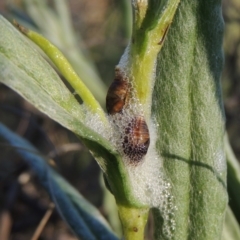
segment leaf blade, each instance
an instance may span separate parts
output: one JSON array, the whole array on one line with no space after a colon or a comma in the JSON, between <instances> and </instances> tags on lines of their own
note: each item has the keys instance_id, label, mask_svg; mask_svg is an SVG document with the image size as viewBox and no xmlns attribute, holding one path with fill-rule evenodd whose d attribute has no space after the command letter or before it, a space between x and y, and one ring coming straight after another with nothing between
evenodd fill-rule
<instances>
[{"instance_id":1,"label":"leaf blade","mask_svg":"<svg viewBox=\"0 0 240 240\"><path fill-rule=\"evenodd\" d=\"M172 186L172 191L176 208L173 228L174 228L172 239L220 239L228 199L226 188L226 163L224 155L224 112L221 97L220 76L222 68L223 58L221 49L223 33L223 26L220 1L211 2L207 1L195 2L182 0L165 42L163 49L159 55L156 84L154 92L153 112L157 119L159 136L156 148L163 158L163 165ZM160 229L155 239L168 239L165 233L160 231L163 223L164 218L160 223L155 226ZM160 218L157 212L156 219Z\"/></svg>"},{"instance_id":2,"label":"leaf blade","mask_svg":"<svg viewBox=\"0 0 240 240\"><path fill-rule=\"evenodd\" d=\"M0 81L13 89L30 102L41 111L62 125L80 136L83 141L85 140L92 151L96 153L98 152L98 146L100 145L107 149L114 155L118 155L113 146L102 136L93 130L86 126L85 118L87 114L84 114L83 109L52 68L36 51L30 47L26 39L7 21L2 17L0 17L0 27L1 31L0 42ZM105 164L103 159L99 158L99 164L104 169Z\"/></svg>"}]
</instances>

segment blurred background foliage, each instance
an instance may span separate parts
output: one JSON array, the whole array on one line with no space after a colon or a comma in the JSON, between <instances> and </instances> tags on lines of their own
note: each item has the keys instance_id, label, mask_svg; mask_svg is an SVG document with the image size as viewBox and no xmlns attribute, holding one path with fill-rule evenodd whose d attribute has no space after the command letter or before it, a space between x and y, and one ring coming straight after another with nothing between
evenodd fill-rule
<instances>
[{"instance_id":1,"label":"blurred background foliage","mask_svg":"<svg viewBox=\"0 0 240 240\"><path fill-rule=\"evenodd\" d=\"M225 109L226 119L226 128L229 138L230 143L237 159L240 160L240 1L236 0L223 0L223 15L225 22L224 49L225 59L225 63L223 72L222 76L223 96ZM240 216L239 205L235 201L233 195L237 193L233 193L230 184L228 184L229 196L229 204L232 209L235 216L240 224ZM228 183L231 183L230 177L231 170L229 167L228 172ZM240 193L240 188L236 191Z\"/></svg>"},{"instance_id":2,"label":"blurred background foliage","mask_svg":"<svg viewBox=\"0 0 240 240\"><path fill-rule=\"evenodd\" d=\"M0 13L10 20L14 18L23 24L41 33L60 48L104 107L107 88L114 78L114 67L118 62L127 44L131 31L131 12L129 0L90 0L67 0L68 8L54 4L59 1L43 0L0 0ZM4 85L0 85L0 121L18 134L31 142L45 157L53 167L81 192L83 196L97 207L108 220L116 232L120 234L120 227L113 198L105 189L98 166L85 147L81 144L76 136L48 118ZM24 162L5 145L0 143L0 240L11 240L31 239L41 220L48 209L52 207L49 197L45 191L39 184L35 175ZM240 0L223 0L223 16L225 20L225 35L224 42L225 64L222 80L224 100L227 121L226 126L231 144L238 159L240 159L240 16ZM72 240L76 238L54 209L46 225L42 231L39 239L46 240L62 240L67 239ZM150 236L152 229L150 218L149 229ZM235 213L240 222L239 213Z\"/></svg>"}]
</instances>

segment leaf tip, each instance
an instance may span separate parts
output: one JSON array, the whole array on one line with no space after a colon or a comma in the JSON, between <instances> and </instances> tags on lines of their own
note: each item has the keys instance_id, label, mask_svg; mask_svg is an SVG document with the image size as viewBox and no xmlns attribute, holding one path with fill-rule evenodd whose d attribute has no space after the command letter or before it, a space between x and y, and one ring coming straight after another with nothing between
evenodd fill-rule
<instances>
[{"instance_id":1,"label":"leaf tip","mask_svg":"<svg viewBox=\"0 0 240 240\"><path fill-rule=\"evenodd\" d=\"M27 35L27 34L29 31L30 30L26 28L21 25L14 19L13 21L13 25L21 32L26 35Z\"/></svg>"}]
</instances>

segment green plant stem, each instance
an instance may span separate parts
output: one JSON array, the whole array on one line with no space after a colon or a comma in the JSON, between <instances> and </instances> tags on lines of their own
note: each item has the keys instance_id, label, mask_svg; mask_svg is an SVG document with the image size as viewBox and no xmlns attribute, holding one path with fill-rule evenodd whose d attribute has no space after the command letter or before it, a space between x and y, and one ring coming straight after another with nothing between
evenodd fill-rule
<instances>
[{"instance_id":1,"label":"green plant stem","mask_svg":"<svg viewBox=\"0 0 240 240\"><path fill-rule=\"evenodd\" d=\"M170 25L173 20L173 18L180 0L171 0L159 14L155 19L151 19L156 10L150 3L147 9L146 2L137 1L134 11L134 20L132 41L130 45L130 64L132 83L136 90L137 97L144 108L145 116L150 117L151 112L151 108L152 92L155 81L155 77L156 63L157 56L162 47Z\"/></svg>"},{"instance_id":2,"label":"green plant stem","mask_svg":"<svg viewBox=\"0 0 240 240\"><path fill-rule=\"evenodd\" d=\"M144 231L148 216L149 210L148 208L133 208L127 207L120 205L118 205L119 216L122 224L124 239L127 240L144 240Z\"/></svg>"}]
</instances>

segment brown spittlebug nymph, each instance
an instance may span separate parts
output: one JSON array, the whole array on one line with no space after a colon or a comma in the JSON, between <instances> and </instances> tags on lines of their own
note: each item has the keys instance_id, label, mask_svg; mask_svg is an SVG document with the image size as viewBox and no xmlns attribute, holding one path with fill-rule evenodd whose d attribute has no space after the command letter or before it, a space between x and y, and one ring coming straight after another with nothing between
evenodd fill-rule
<instances>
[{"instance_id":1,"label":"brown spittlebug nymph","mask_svg":"<svg viewBox=\"0 0 240 240\"><path fill-rule=\"evenodd\" d=\"M108 113L112 115L121 112L126 102L128 94L128 84L127 79L123 77L119 69L117 68L116 67L115 74L115 78L113 82L109 87L106 99L106 108Z\"/></svg>"},{"instance_id":2,"label":"brown spittlebug nymph","mask_svg":"<svg viewBox=\"0 0 240 240\"><path fill-rule=\"evenodd\" d=\"M137 163L141 161L142 159L146 154L147 153L150 142L149 131L146 122L142 116L137 116L139 117L136 117L125 127L124 132L123 141L122 145L124 153L127 155L132 163Z\"/></svg>"}]
</instances>

